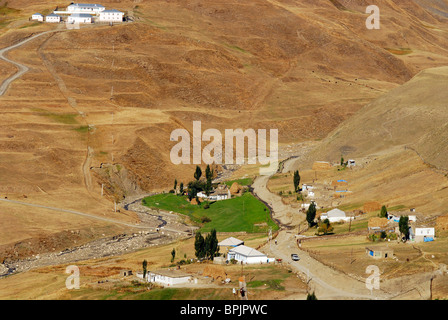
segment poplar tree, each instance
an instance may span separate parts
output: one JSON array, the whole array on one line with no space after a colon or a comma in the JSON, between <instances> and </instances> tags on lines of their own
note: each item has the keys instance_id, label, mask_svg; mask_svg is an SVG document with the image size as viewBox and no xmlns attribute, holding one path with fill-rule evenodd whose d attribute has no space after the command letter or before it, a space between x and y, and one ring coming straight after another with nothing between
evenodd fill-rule
<instances>
[{"instance_id":1,"label":"poplar tree","mask_svg":"<svg viewBox=\"0 0 448 320\"><path fill-rule=\"evenodd\" d=\"M297 169L294 173L293 181L294 185L294 188L295 192L299 192L300 188L300 186L299 188L301 178L299 174L299 172Z\"/></svg>"}]
</instances>

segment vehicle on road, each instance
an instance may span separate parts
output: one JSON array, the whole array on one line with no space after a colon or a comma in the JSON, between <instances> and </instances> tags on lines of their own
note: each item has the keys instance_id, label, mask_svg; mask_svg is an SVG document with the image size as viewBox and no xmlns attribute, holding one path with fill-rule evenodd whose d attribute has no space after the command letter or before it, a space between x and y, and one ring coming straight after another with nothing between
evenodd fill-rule
<instances>
[{"instance_id":1,"label":"vehicle on road","mask_svg":"<svg viewBox=\"0 0 448 320\"><path fill-rule=\"evenodd\" d=\"M300 259L298 255L296 254L291 254L291 259L294 261L299 261Z\"/></svg>"}]
</instances>

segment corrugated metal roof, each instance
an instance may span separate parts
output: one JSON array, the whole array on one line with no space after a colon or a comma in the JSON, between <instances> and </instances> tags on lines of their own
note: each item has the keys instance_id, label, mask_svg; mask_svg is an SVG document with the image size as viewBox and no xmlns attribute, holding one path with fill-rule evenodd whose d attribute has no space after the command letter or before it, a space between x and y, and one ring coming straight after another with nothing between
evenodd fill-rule
<instances>
[{"instance_id":1,"label":"corrugated metal roof","mask_svg":"<svg viewBox=\"0 0 448 320\"><path fill-rule=\"evenodd\" d=\"M345 212L339 209L334 209L332 210L328 212L327 211L327 215L329 218L336 217L346 217L346 216Z\"/></svg>"},{"instance_id":2,"label":"corrugated metal roof","mask_svg":"<svg viewBox=\"0 0 448 320\"><path fill-rule=\"evenodd\" d=\"M236 246L240 245L244 243L243 241L233 237L230 237L224 240L217 244L220 246Z\"/></svg>"},{"instance_id":3,"label":"corrugated metal roof","mask_svg":"<svg viewBox=\"0 0 448 320\"><path fill-rule=\"evenodd\" d=\"M105 7L99 4L87 4L79 3L75 3L68 6L71 7L80 7L97 8L103 8Z\"/></svg>"}]
</instances>

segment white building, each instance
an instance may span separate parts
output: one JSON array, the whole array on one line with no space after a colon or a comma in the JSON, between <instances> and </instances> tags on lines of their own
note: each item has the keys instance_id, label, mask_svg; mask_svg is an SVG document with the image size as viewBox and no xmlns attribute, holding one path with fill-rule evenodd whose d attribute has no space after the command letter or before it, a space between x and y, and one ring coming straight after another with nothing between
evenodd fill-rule
<instances>
[{"instance_id":1,"label":"white building","mask_svg":"<svg viewBox=\"0 0 448 320\"><path fill-rule=\"evenodd\" d=\"M75 13L68 17L68 23L74 24L75 23L86 24L90 24L93 22L92 15L88 14Z\"/></svg>"},{"instance_id":2,"label":"white building","mask_svg":"<svg viewBox=\"0 0 448 320\"><path fill-rule=\"evenodd\" d=\"M43 22L44 21L44 17L43 15L39 13L34 13L36 14L33 14L31 19L34 20Z\"/></svg>"},{"instance_id":3,"label":"white building","mask_svg":"<svg viewBox=\"0 0 448 320\"><path fill-rule=\"evenodd\" d=\"M99 21L106 22L122 22L123 20L124 13L115 9L111 9L113 10L105 10L100 12L99 15Z\"/></svg>"},{"instance_id":4,"label":"white building","mask_svg":"<svg viewBox=\"0 0 448 320\"><path fill-rule=\"evenodd\" d=\"M348 167L352 167L356 166L356 161L352 159L350 159L349 161L348 159L347 165Z\"/></svg>"},{"instance_id":5,"label":"white building","mask_svg":"<svg viewBox=\"0 0 448 320\"><path fill-rule=\"evenodd\" d=\"M46 16L46 22L51 23L57 23L61 22L61 16L60 16L56 14L50 14Z\"/></svg>"},{"instance_id":6,"label":"white building","mask_svg":"<svg viewBox=\"0 0 448 320\"><path fill-rule=\"evenodd\" d=\"M95 15L99 15L99 13L105 10L105 7L101 5L97 4L87 4L77 3L73 3L67 7L67 11L69 14L72 13L89 13Z\"/></svg>"},{"instance_id":7,"label":"white building","mask_svg":"<svg viewBox=\"0 0 448 320\"><path fill-rule=\"evenodd\" d=\"M415 228L415 233L414 238L415 242L429 242L434 240L435 236L435 228Z\"/></svg>"},{"instance_id":8,"label":"white building","mask_svg":"<svg viewBox=\"0 0 448 320\"><path fill-rule=\"evenodd\" d=\"M205 198L205 199L209 197L204 193L206 192L201 191L197 193L198 198Z\"/></svg>"},{"instance_id":9,"label":"white building","mask_svg":"<svg viewBox=\"0 0 448 320\"><path fill-rule=\"evenodd\" d=\"M253 248L244 245L240 245L236 247L229 250L227 257L229 261L233 259L240 262L247 264L256 264L274 262L275 258L268 258L267 255Z\"/></svg>"},{"instance_id":10,"label":"white building","mask_svg":"<svg viewBox=\"0 0 448 320\"><path fill-rule=\"evenodd\" d=\"M313 188L315 187L311 185L303 184L302 187L302 191L307 191L315 189Z\"/></svg>"},{"instance_id":11,"label":"white building","mask_svg":"<svg viewBox=\"0 0 448 320\"><path fill-rule=\"evenodd\" d=\"M338 222L347 222L354 218L350 217L347 217L345 212L339 209L334 209L326 213L322 213L321 216L321 221L327 219L331 222L329 223Z\"/></svg>"},{"instance_id":12,"label":"white building","mask_svg":"<svg viewBox=\"0 0 448 320\"><path fill-rule=\"evenodd\" d=\"M147 281L155 283L166 286L172 286L184 284L191 283L195 281L191 275L177 270L160 270L156 271L149 271L147 274Z\"/></svg>"},{"instance_id":13,"label":"white building","mask_svg":"<svg viewBox=\"0 0 448 320\"><path fill-rule=\"evenodd\" d=\"M226 200L231 198L230 190L226 191L228 192L224 192L216 191L210 194L210 195L208 198L209 200L214 201Z\"/></svg>"}]
</instances>

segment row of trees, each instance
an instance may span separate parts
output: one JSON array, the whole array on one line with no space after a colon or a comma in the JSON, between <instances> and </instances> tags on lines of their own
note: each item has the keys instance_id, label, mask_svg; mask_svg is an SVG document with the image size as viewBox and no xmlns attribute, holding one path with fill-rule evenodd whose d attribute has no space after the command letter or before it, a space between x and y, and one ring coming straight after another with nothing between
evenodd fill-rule
<instances>
[{"instance_id":1,"label":"row of trees","mask_svg":"<svg viewBox=\"0 0 448 320\"><path fill-rule=\"evenodd\" d=\"M219 255L219 250L218 241L216 233L216 229L212 229L210 233L204 238L200 231L197 232L195 236L195 244L194 242L195 250L195 254L198 259L211 259Z\"/></svg>"}]
</instances>

